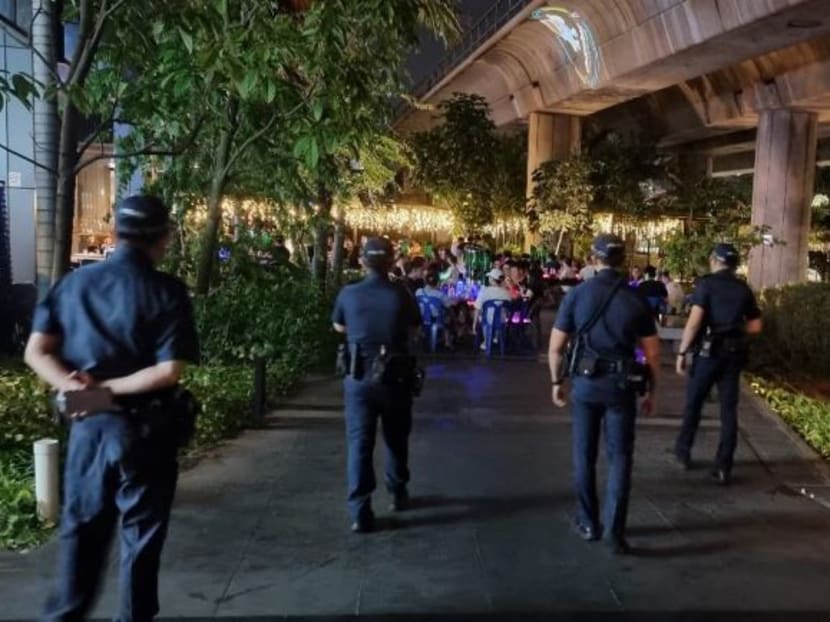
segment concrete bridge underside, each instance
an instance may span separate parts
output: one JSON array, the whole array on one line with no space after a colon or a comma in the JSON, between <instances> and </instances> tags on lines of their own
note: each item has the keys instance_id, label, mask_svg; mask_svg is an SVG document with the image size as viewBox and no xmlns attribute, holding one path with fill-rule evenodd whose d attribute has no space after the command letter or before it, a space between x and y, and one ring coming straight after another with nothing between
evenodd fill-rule
<instances>
[{"instance_id":1,"label":"concrete bridge underside","mask_svg":"<svg viewBox=\"0 0 830 622\"><path fill-rule=\"evenodd\" d=\"M579 119L597 114L612 125L648 122L659 133L664 148L691 150L716 159L724 157L749 159L754 172L753 223L771 226L774 237L787 241L786 245L756 249L751 257L750 278L757 288L802 280L806 277L807 239L817 143L830 123L830 0L531 0L461 62L420 95L424 102L435 104L458 92L478 93L488 100L497 126L527 123L529 138L528 171L545 161L578 149ZM410 132L428 128L435 121L429 111L411 111L399 120L399 130Z\"/></svg>"}]
</instances>

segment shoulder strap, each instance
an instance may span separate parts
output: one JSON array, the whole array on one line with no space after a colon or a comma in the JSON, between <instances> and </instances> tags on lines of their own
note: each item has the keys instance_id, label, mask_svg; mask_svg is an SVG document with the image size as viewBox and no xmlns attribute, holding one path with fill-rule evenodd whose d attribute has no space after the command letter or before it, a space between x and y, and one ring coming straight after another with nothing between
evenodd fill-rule
<instances>
[{"instance_id":1,"label":"shoulder strap","mask_svg":"<svg viewBox=\"0 0 830 622\"><path fill-rule=\"evenodd\" d=\"M577 337L587 334L602 317L605 313L613 298L623 285L624 281L623 277L619 277L613 287L609 289L601 303L587 322L580 326L576 334Z\"/></svg>"}]
</instances>

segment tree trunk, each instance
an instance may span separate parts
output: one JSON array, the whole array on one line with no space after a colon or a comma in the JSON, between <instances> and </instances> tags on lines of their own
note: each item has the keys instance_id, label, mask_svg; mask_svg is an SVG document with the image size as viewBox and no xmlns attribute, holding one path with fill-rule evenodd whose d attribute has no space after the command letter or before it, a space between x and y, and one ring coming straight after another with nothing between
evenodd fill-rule
<instances>
[{"instance_id":1,"label":"tree trunk","mask_svg":"<svg viewBox=\"0 0 830 622\"><path fill-rule=\"evenodd\" d=\"M229 103L228 114L228 125L222 130L214 162L213 176L209 193L207 208L208 212L197 265L196 295L206 295L209 290L222 214L221 207L228 175L227 164L230 158L231 146L236 129L236 115L237 105L233 101Z\"/></svg>"},{"instance_id":2,"label":"tree trunk","mask_svg":"<svg viewBox=\"0 0 830 622\"><path fill-rule=\"evenodd\" d=\"M48 98L36 97L34 101L34 158L37 165L35 169L36 203L36 269L39 294L44 295L52 283L51 277L55 242L55 227L59 134L58 114L56 96ZM34 17L31 36L32 45L40 54L33 55L33 78L47 88L54 86L52 71L56 68L53 29L57 17L55 8L51 0L35 0L32 6Z\"/></svg>"},{"instance_id":3,"label":"tree trunk","mask_svg":"<svg viewBox=\"0 0 830 622\"><path fill-rule=\"evenodd\" d=\"M559 255L565 232L565 229L561 229L560 232L555 250L555 254L557 258Z\"/></svg>"},{"instance_id":4,"label":"tree trunk","mask_svg":"<svg viewBox=\"0 0 830 622\"><path fill-rule=\"evenodd\" d=\"M56 208L54 232L54 250L51 273L52 284L60 278L69 270L75 208L75 193L76 183L75 170L79 157L77 152L79 115L78 111L72 103L67 100L61 119L56 198Z\"/></svg>"},{"instance_id":5,"label":"tree trunk","mask_svg":"<svg viewBox=\"0 0 830 622\"><path fill-rule=\"evenodd\" d=\"M339 287L342 282L345 254L344 244L346 227L345 218L345 205L342 201L338 204L335 224L333 244L333 255L332 266L334 282L333 284L335 288Z\"/></svg>"},{"instance_id":6,"label":"tree trunk","mask_svg":"<svg viewBox=\"0 0 830 622\"><path fill-rule=\"evenodd\" d=\"M325 291L327 264L327 246L329 223L331 214L332 200L331 194L325 187L321 185L318 191L318 199L319 209L315 226L314 251L312 262L312 274L321 291Z\"/></svg>"}]
</instances>

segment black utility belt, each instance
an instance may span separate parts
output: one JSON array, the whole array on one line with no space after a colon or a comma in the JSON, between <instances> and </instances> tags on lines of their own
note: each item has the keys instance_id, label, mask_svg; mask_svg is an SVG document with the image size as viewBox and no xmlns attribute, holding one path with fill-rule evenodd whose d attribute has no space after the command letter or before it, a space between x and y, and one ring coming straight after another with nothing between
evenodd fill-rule
<instances>
[{"instance_id":1,"label":"black utility belt","mask_svg":"<svg viewBox=\"0 0 830 622\"><path fill-rule=\"evenodd\" d=\"M415 396L419 395L423 387L424 373L417 365L417 358L411 355L398 353L389 353L382 348L378 350L373 348L368 352L358 344L343 344L338 348L337 361L337 374L350 377L355 380L369 380L374 383L408 390Z\"/></svg>"},{"instance_id":2,"label":"black utility belt","mask_svg":"<svg viewBox=\"0 0 830 622\"><path fill-rule=\"evenodd\" d=\"M711 334L703 337L695 351L696 355L702 358L712 358L745 353L748 347L748 343L745 336L729 336L723 335Z\"/></svg>"},{"instance_id":3,"label":"black utility belt","mask_svg":"<svg viewBox=\"0 0 830 622\"><path fill-rule=\"evenodd\" d=\"M573 377L595 379L605 377L615 377L620 390L631 390L642 395L650 390L651 380L651 374L648 366L634 359L610 359L584 352L575 363Z\"/></svg>"}]
</instances>

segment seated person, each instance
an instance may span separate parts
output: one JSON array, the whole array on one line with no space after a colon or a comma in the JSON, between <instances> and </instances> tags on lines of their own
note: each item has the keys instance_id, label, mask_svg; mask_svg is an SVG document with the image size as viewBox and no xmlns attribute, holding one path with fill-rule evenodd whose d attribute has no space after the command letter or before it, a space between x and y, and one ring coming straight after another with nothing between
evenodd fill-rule
<instances>
[{"instance_id":1,"label":"seated person","mask_svg":"<svg viewBox=\"0 0 830 622\"><path fill-rule=\"evenodd\" d=\"M455 322L451 310L453 306L453 302L439 287L439 274L436 266L431 266L427 272L425 278L425 285L416 291L416 298L423 296L438 299L447 311L444 315L445 330L444 331L444 339L445 345L448 349L452 348ZM433 318L437 317L437 312L432 308Z\"/></svg>"},{"instance_id":2,"label":"seated person","mask_svg":"<svg viewBox=\"0 0 830 622\"><path fill-rule=\"evenodd\" d=\"M656 268L652 266L647 266L644 271L644 280L638 285L637 290L639 294L645 298L655 318L665 309L668 297L668 292L665 284L656 278L657 274Z\"/></svg>"},{"instance_id":3,"label":"seated person","mask_svg":"<svg viewBox=\"0 0 830 622\"><path fill-rule=\"evenodd\" d=\"M481 320L481 313L485 304L490 301L495 300L511 301L511 294L504 286L505 277L503 272L498 269L493 269L487 274L489 285L482 287L474 304L475 312L474 325L478 325ZM488 318L489 322L493 318Z\"/></svg>"}]
</instances>

